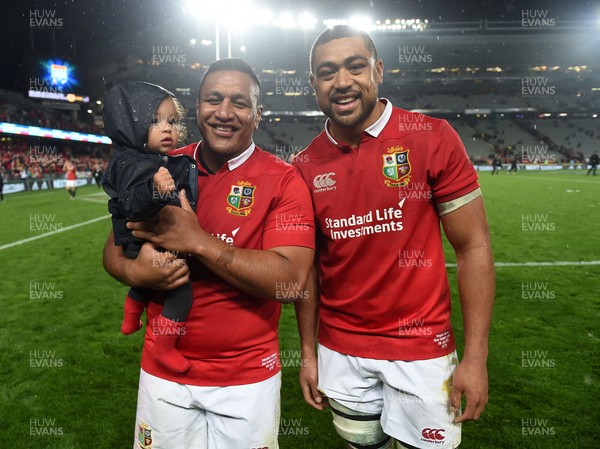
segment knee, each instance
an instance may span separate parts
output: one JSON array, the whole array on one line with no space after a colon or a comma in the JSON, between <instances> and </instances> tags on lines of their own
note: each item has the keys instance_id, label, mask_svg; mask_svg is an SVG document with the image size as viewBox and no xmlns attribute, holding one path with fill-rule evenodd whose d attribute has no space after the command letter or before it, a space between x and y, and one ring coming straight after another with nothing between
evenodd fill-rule
<instances>
[{"instance_id":1,"label":"knee","mask_svg":"<svg viewBox=\"0 0 600 449\"><path fill-rule=\"evenodd\" d=\"M390 437L384 433L380 423L381 414L368 414L354 411L330 399L334 427L339 435L347 442L349 447L353 449L391 449L393 441Z\"/></svg>"}]
</instances>

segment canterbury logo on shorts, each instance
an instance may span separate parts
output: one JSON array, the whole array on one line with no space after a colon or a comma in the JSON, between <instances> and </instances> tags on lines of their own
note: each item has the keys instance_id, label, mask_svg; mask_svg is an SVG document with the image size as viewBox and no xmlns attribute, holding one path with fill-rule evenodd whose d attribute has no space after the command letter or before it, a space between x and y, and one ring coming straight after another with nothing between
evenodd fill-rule
<instances>
[{"instance_id":1,"label":"canterbury logo on shorts","mask_svg":"<svg viewBox=\"0 0 600 449\"><path fill-rule=\"evenodd\" d=\"M444 435L445 429L440 429L424 428L421 433L423 438L423 441L429 441L438 442L443 441L445 437Z\"/></svg>"}]
</instances>

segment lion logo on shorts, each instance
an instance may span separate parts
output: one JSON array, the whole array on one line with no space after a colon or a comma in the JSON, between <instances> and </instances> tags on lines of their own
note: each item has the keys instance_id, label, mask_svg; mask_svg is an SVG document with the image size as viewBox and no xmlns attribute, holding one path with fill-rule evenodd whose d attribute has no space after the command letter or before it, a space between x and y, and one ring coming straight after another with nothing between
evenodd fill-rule
<instances>
[{"instance_id":1,"label":"lion logo on shorts","mask_svg":"<svg viewBox=\"0 0 600 449\"><path fill-rule=\"evenodd\" d=\"M147 424L143 422L138 422L138 430L137 434L138 442L138 449L151 449L152 443L152 428Z\"/></svg>"}]
</instances>

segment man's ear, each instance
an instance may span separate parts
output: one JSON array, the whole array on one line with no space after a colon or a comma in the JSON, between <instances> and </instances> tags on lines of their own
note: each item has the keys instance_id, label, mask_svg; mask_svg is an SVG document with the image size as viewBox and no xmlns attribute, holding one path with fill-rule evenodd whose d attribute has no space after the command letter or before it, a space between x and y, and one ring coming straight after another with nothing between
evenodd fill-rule
<instances>
[{"instance_id":1,"label":"man's ear","mask_svg":"<svg viewBox=\"0 0 600 449\"><path fill-rule=\"evenodd\" d=\"M255 130L258 129L260 121L261 121L263 109L264 109L262 105L260 106L258 106L256 115L254 128Z\"/></svg>"},{"instance_id":2,"label":"man's ear","mask_svg":"<svg viewBox=\"0 0 600 449\"><path fill-rule=\"evenodd\" d=\"M382 84L383 80L383 75L384 69L383 62L381 58L379 58L375 63L375 69L376 73L375 80L377 84Z\"/></svg>"},{"instance_id":3,"label":"man's ear","mask_svg":"<svg viewBox=\"0 0 600 449\"><path fill-rule=\"evenodd\" d=\"M315 83L316 85L316 80L313 74L311 73L309 77L309 82L314 92L315 90L316 92Z\"/></svg>"}]
</instances>

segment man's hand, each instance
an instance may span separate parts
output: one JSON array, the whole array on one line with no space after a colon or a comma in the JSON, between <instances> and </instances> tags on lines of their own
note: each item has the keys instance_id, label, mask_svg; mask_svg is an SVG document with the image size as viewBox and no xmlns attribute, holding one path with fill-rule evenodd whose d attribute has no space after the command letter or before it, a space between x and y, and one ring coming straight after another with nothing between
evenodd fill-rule
<instances>
[{"instance_id":1,"label":"man's hand","mask_svg":"<svg viewBox=\"0 0 600 449\"><path fill-rule=\"evenodd\" d=\"M104 253L104 266L107 272L113 277L124 284L133 287L150 288L160 290L170 290L185 284L189 279L189 269L185 261L168 252L159 252L157 246L148 242L143 245L136 259L130 259L123 255L122 246L115 246L112 230L106 242Z\"/></svg>"},{"instance_id":2,"label":"man's hand","mask_svg":"<svg viewBox=\"0 0 600 449\"><path fill-rule=\"evenodd\" d=\"M173 192L175 189L175 184L173 179L168 169L164 167L160 167L153 179L154 187L155 191L162 195Z\"/></svg>"},{"instance_id":3,"label":"man's hand","mask_svg":"<svg viewBox=\"0 0 600 449\"><path fill-rule=\"evenodd\" d=\"M462 394L466 399L466 406L464 412L453 421L457 424L468 420L478 420L488 401L488 380L487 369L485 360L472 360L464 359L455 370L453 377L452 391L450 401L451 412L455 412L460 409Z\"/></svg>"},{"instance_id":4,"label":"man's hand","mask_svg":"<svg viewBox=\"0 0 600 449\"><path fill-rule=\"evenodd\" d=\"M318 410L323 410L328 405L321 393L317 388L318 382L318 375L317 358L313 352L309 357L302 356L302 364L300 368L299 381L304 398L307 403Z\"/></svg>"},{"instance_id":5,"label":"man's hand","mask_svg":"<svg viewBox=\"0 0 600 449\"><path fill-rule=\"evenodd\" d=\"M135 237L152 242L160 247L181 255L186 255L194 252L199 237L210 236L200 228L196 215L186 198L185 191L181 190L179 193L179 197L182 207L170 206L166 206L162 208L158 215L158 221L132 222L128 222L127 227L132 230Z\"/></svg>"}]
</instances>

